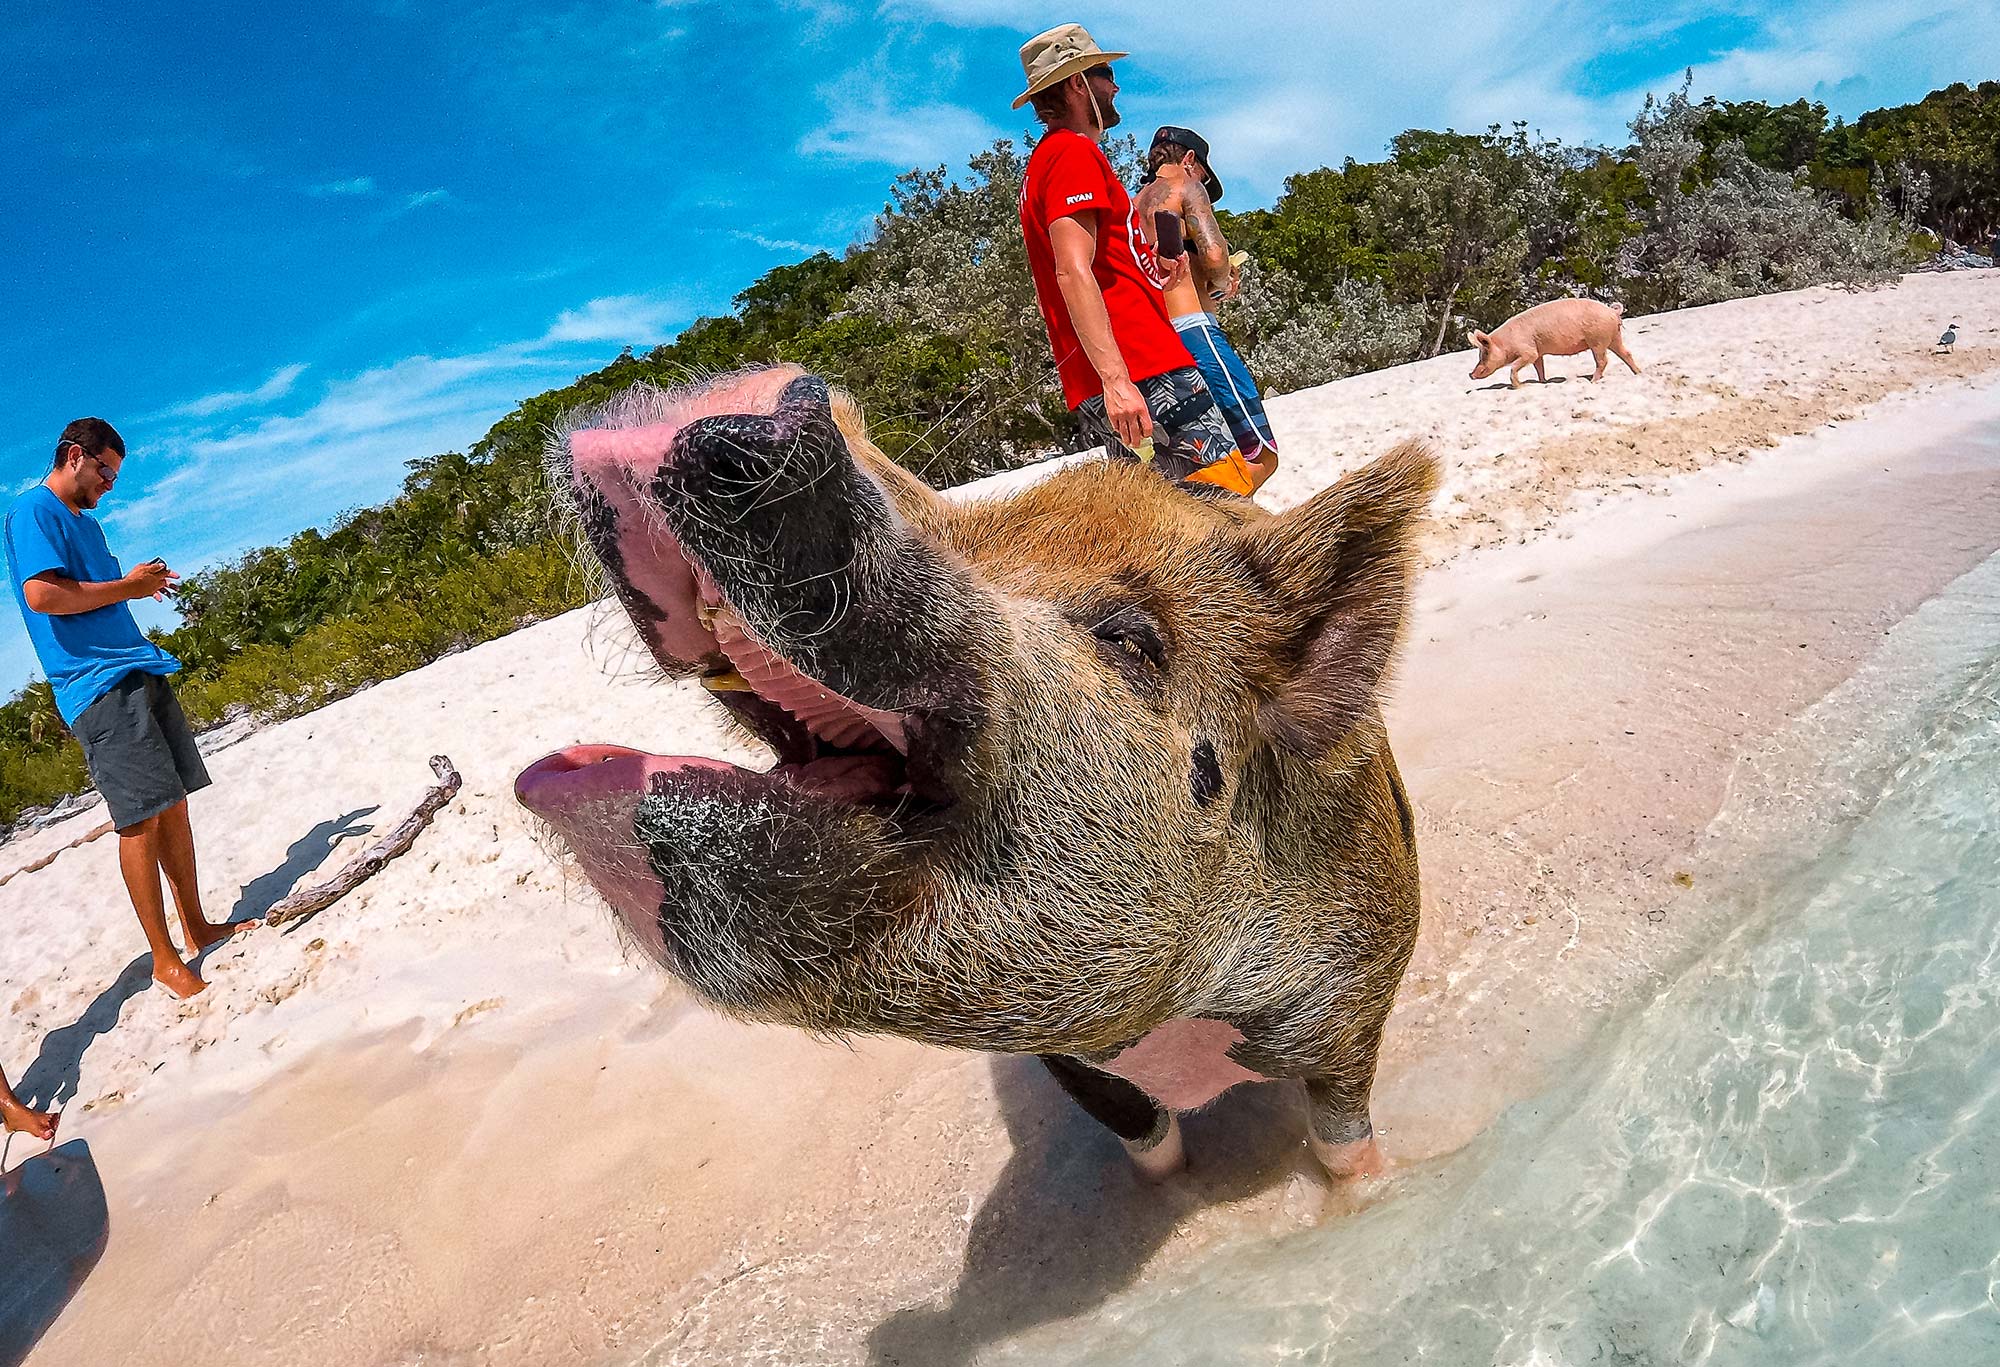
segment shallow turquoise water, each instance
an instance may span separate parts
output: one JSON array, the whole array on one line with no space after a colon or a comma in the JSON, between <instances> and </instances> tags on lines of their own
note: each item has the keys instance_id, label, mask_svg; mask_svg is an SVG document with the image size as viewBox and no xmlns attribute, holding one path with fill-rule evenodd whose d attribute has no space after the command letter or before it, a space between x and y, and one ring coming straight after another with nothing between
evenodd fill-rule
<instances>
[{"instance_id":1,"label":"shallow turquoise water","mask_svg":"<svg viewBox=\"0 0 2000 1367\"><path fill-rule=\"evenodd\" d=\"M1391 1198L1363 1214L1284 1240L1235 1245L1110 1303L1088 1323L1069 1322L994 1351L989 1360L1059 1364L1422 1363L1548 1367L1717 1363L1975 1367L2000 1360L2000 562L1988 562L1895 630L1874 663L1738 776L1737 799L1712 831L1712 850L1743 877L1715 895L1736 932L1578 1059L1567 1085L1511 1111L1464 1153L1404 1180Z\"/></svg>"}]
</instances>

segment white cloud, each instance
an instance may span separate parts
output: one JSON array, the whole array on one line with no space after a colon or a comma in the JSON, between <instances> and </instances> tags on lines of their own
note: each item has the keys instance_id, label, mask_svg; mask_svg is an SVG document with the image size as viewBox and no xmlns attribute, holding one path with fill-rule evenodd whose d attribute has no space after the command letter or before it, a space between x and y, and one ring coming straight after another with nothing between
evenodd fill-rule
<instances>
[{"instance_id":1,"label":"white cloud","mask_svg":"<svg viewBox=\"0 0 2000 1367\"><path fill-rule=\"evenodd\" d=\"M806 16L811 22L813 32L817 33L843 25L851 21L855 15L854 7L839 0L780 0L780 7L788 11Z\"/></svg>"},{"instance_id":2,"label":"white cloud","mask_svg":"<svg viewBox=\"0 0 2000 1367\"><path fill-rule=\"evenodd\" d=\"M832 249L820 244L810 243L793 239L769 237L758 233L740 230L731 230L730 235L735 238L752 243L768 251L781 253L798 252L810 255Z\"/></svg>"},{"instance_id":3,"label":"white cloud","mask_svg":"<svg viewBox=\"0 0 2000 1367\"><path fill-rule=\"evenodd\" d=\"M308 193L318 197L357 196L368 196L376 193L376 184L372 177L362 176L310 186Z\"/></svg>"},{"instance_id":4,"label":"white cloud","mask_svg":"<svg viewBox=\"0 0 2000 1367\"><path fill-rule=\"evenodd\" d=\"M1712 91L1725 98L1789 102L1802 96L1827 99L1839 94L1862 102L1841 112L1851 113L1904 96L1870 98L1867 94L1884 76L1912 78L1926 90L1956 81L1989 78L2000 65L2000 11L1987 0L1939 0L1923 5L1910 0L1844 1L1840 3L1777 12L1762 39L1695 66L1695 90Z\"/></svg>"},{"instance_id":5,"label":"white cloud","mask_svg":"<svg viewBox=\"0 0 2000 1367\"><path fill-rule=\"evenodd\" d=\"M681 302L644 295L625 295L591 299L582 309L563 312L540 340L542 344L573 342L610 342L622 345L651 346L665 341L672 323L687 321L690 311Z\"/></svg>"},{"instance_id":6,"label":"white cloud","mask_svg":"<svg viewBox=\"0 0 2000 1367\"><path fill-rule=\"evenodd\" d=\"M173 406L165 411L168 416L202 417L236 408L268 403L289 393L308 366L302 362L281 367L254 390L214 393Z\"/></svg>"},{"instance_id":7,"label":"white cloud","mask_svg":"<svg viewBox=\"0 0 2000 1367\"><path fill-rule=\"evenodd\" d=\"M898 105L880 87L866 93L854 90L852 81L829 97L830 119L804 136L796 147L800 155L854 163L879 164L901 169L960 161L1002 135L1002 129L978 113L960 105L938 102Z\"/></svg>"},{"instance_id":8,"label":"white cloud","mask_svg":"<svg viewBox=\"0 0 2000 1367\"><path fill-rule=\"evenodd\" d=\"M336 379L306 408L229 425L198 422L145 440L146 460L120 488L130 496L103 510L117 544L160 554L189 569L283 538L306 524L323 522L341 509L387 497L406 460L450 449L463 449L520 400L567 381L608 359L606 350L621 345L648 346L666 339L671 324L693 314L679 301L641 295L602 297L561 313L542 335L460 355L418 355ZM194 413L197 399L178 415L199 418L228 411L226 405Z\"/></svg>"},{"instance_id":9,"label":"white cloud","mask_svg":"<svg viewBox=\"0 0 2000 1367\"><path fill-rule=\"evenodd\" d=\"M515 344L484 353L453 357L414 356L333 382L316 402L298 413L271 415L237 428L196 430L151 443L155 460L173 467L158 479L142 479L135 498L105 512L105 521L132 538L169 531L175 522L202 522L234 550L295 530L319 508L323 516L339 510L342 490L385 496L384 477L407 459L464 444L525 394L566 378L575 367ZM189 518L191 507L203 510L200 519Z\"/></svg>"},{"instance_id":10,"label":"white cloud","mask_svg":"<svg viewBox=\"0 0 2000 1367\"><path fill-rule=\"evenodd\" d=\"M1235 207L1275 197L1285 175L1349 157L1374 160L1397 132L1410 127L1478 129L1519 119L1548 135L1618 144L1645 91L1675 85L1686 62L1675 35L1712 30L1736 35L1726 49L1694 61L1696 93L1731 99L1863 98L1871 105L1915 97L1885 89L1885 75L1901 93L2000 70L2000 7L1987 0L1847 0L1801 6L1769 0L1656 0L1639 19L1619 18L1595 0L1550 0L1526 10L1415 0L1388 7L1301 5L1292 0L1233 0L1223 21L1232 40L1217 43L1218 13L1211 7L1163 7L1134 0L1098 0L1079 15L1101 44L1133 53L1121 66L1123 128L1143 140L1158 123L1184 123L1208 135ZM895 24L1016 29L1024 41L1033 27L1003 0L886 0L880 13ZM830 129L847 131L843 151L870 128L850 83ZM1014 51L986 50L976 64L1019 80ZM903 78L919 102L929 85L925 69L912 68ZM1028 126L1024 111L1009 131Z\"/></svg>"},{"instance_id":11,"label":"white cloud","mask_svg":"<svg viewBox=\"0 0 2000 1367\"><path fill-rule=\"evenodd\" d=\"M379 225L392 223L426 206L458 203L454 196L445 188L435 188L404 194L374 216L373 222Z\"/></svg>"}]
</instances>

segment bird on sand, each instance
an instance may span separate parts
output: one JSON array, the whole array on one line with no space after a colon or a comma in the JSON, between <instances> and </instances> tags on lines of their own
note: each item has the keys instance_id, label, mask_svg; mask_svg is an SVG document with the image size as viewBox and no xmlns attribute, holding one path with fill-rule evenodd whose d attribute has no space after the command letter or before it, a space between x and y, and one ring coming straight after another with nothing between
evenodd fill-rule
<instances>
[{"instance_id":1,"label":"bird on sand","mask_svg":"<svg viewBox=\"0 0 2000 1367\"><path fill-rule=\"evenodd\" d=\"M1959 325L1954 321L1948 327L1938 340L1937 347L1946 353L1951 351L1957 339L1957 329Z\"/></svg>"}]
</instances>

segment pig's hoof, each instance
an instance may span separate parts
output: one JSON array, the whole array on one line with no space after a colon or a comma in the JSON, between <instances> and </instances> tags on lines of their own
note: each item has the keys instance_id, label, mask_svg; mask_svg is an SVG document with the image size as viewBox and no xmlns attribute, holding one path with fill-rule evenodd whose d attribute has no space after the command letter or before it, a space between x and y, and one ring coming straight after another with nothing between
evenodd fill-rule
<instances>
[{"instance_id":1,"label":"pig's hoof","mask_svg":"<svg viewBox=\"0 0 2000 1367\"><path fill-rule=\"evenodd\" d=\"M1121 1140L1139 1173L1147 1182L1163 1182L1185 1170L1187 1162L1178 1119L1170 1113L1167 1118L1166 1132L1162 1137L1143 1147L1136 1141Z\"/></svg>"},{"instance_id":2,"label":"pig's hoof","mask_svg":"<svg viewBox=\"0 0 2000 1367\"><path fill-rule=\"evenodd\" d=\"M1309 1143L1315 1156L1333 1179L1340 1181L1379 1177L1387 1173L1389 1165L1374 1136L1342 1143L1330 1143L1309 1135Z\"/></svg>"}]
</instances>

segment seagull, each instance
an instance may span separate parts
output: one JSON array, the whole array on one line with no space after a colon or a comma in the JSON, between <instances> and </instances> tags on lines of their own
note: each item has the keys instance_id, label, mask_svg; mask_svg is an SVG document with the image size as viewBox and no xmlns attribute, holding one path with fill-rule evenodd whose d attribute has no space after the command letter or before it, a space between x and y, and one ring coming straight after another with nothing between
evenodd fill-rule
<instances>
[{"instance_id":1,"label":"seagull","mask_svg":"<svg viewBox=\"0 0 2000 1367\"><path fill-rule=\"evenodd\" d=\"M1941 336L1937 344L1938 348L1947 353L1951 351L1957 339L1957 329L1959 325L1954 320Z\"/></svg>"}]
</instances>

